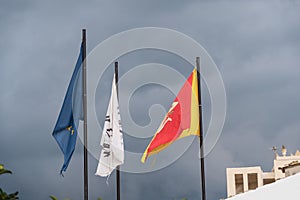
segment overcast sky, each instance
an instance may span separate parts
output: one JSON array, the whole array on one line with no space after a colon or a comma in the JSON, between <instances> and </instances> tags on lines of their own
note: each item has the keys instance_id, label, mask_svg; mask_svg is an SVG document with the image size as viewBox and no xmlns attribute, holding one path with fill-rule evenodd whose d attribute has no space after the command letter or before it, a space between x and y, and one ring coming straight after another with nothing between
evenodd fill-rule
<instances>
[{"instance_id":1,"label":"overcast sky","mask_svg":"<svg viewBox=\"0 0 300 200\"><path fill-rule=\"evenodd\" d=\"M82 28L86 28L88 37L88 52L111 35L133 28L150 26L170 28L181 32L193 38L205 48L218 66L224 81L227 98L227 114L224 128L221 136L213 150L206 158L207 200L226 198L226 167L252 166L261 165L264 171L271 171L273 159L271 147L285 145L291 154L300 148L300 88L300 2L295 0L213 1L204 0L168 1L158 0L146 1L142 0L108 1L99 0L83 1L74 0L70 1L2 0L0 4L0 63L1 68L0 79L0 162L13 171L13 175L1 176L0 187L9 192L20 191L20 199L33 199L46 200L52 194L60 198L83 199L83 162L83 146L78 139L75 153L64 178L58 175L64 158L51 134L53 129L78 55ZM171 200L186 197L190 199L201 199L198 152L198 143L196 140L180 159L168 167L151 173L141 174L122 173L122 199L132 200L151 199ZM136 123L142 125L149 123L148 109L153 104L161 104L167 111L175 96L166 88L155 85L141 87L133 96L130 111ZM115 199L115 174L111 176L107 186L104 178L94 176L97 160L90 155L89 163L90 191L90 200L100 196L105 200ZM122 57L119 64L124 63L119 75L125 74L133 65L152 62L165 63L178 70L178 66L185 61L170 61L171 55L161 55L156 51L146 51ZM99 106L98 116L101 124L108 102L112 72L108 71L108 81L101 81L97 95ZM206 129L210 116L210 106L209 95L204 91L204 118ZM132 149L140 152L150 139L141 142L125 135L125 144L136 144L138 149ZM187 77L191 70L181 70L182 74Z\"/></svg>"}]
</instances>

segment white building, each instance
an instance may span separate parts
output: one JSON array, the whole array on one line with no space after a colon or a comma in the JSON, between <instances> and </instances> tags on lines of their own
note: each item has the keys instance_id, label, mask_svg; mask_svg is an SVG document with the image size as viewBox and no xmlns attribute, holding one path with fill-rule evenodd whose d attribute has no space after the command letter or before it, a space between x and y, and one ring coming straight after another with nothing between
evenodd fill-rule
<instances>
[{"instance_id":1,"label":"white building","mask_svg":"<svg viewBox=\"0 0 300 200\"><path fill-rule=\"evenodd\" d=\"M293 175L294 175L300 171L300 163L296 161L289 164L289 165L282 168L279 169L281 169L284 174L285 172L285 177L287 177Z\"/></svg>"},{"instance_id":2,"label":"white building","mask_svg":"<svg viewBox=\"0 0 300 200\"><path fill-rule=\"evenodd\" d=\"M292 153L290 156L286 156L287 149L283 146L282 151L282 155L280 156L275 152L275 156L273 168L271 172L263 172L260 166L249 167L233 168L226 168L227 182L227 196L230 197L234 196L238 194L246 192L250 190L254 190L259 187L272 183L278 180L297 173L300 172L300 153L298 149L294 156Z\"/></svg>"},{"instance_id":3,"label":"white building","mask_svg":"<svg viewBox=\"0 0 300 200\"><path fill-rule=\"evenodd\" d=\"M233 197L226 199L229 200L292 200L296 200L300 198L300 173L297 174L280 180L279 180L271 184L266 185L261 187L259 187L255 190L252 190L248 192L236 195Z\"/></svg>"}]
</instances>

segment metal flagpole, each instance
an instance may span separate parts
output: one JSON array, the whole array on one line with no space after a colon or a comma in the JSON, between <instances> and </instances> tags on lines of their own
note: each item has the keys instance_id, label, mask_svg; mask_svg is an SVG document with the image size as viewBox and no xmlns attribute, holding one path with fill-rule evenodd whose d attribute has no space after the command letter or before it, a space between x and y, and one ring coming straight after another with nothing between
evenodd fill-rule
<instances>
[{"instance_id":1,"label":"metal flagpole","mask_svg":"<svg viewBox=\"0 0 300 200\"><path fill-rule=\"evenodd\" d=\"M117 191L117 200L120 200L120 166L117 166L116 169L116 175ZM115 62L115 80L116 84L117 96L118 98L118 62Z\"/></svg>"},{"instance_id":2,"label":"metal flagpole","mask_svg":"<svg viewBox=\"0 0 300 200\"><path fill-rule=\"evenodd\" d=\"M199 137L200 141L200 154L201 172L201 176L202 194L202 200L206 200L205 182L204 157L203 137L203 131L202 112L202 107L201 92L201 88L200 69L200 58L196 56L197 75L198 85L198 92L199 110L199 119L200 133Z\"/></svg>"},{"instance_id":3,"label":"metal flagpole","mask_svg":"<svg viewBox=\"0 0 300 200\"><path fill-rule=\"evenodd\" d=\"M83 104L84 122L84 200L88 200L88 161L87 142L87 93L86 74L86 29L82 29L82 44L83 48L82 53L82 64L83 88Z\"/></svg>"}]
</instances>

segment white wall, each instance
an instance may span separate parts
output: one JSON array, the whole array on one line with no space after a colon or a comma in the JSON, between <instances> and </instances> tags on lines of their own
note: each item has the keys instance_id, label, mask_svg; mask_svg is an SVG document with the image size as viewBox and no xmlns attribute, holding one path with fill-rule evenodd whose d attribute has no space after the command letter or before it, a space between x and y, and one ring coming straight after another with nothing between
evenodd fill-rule
<instances>
[{"instance_id":1,"label":"white wall","mask_svg":"<svg viewBox=\"0 0 300 200\"><path fill-rule=\"evenodd\" d=\"M258 182L258 187L263 186L262 173L261 167L257 166L254 167L236 168L228 168L226 169L227 179L227 195L228 197L236 195L235 180L235 174L243 174L244 190L244 192L248 191L248 174L252 173L256 173L257 174Z\"/></svg>"},{"instance_id":2,"label":"white wall","mask_svg":"<svg viewBox=\"0 0 300 200\"><path fill-rule=\"evenodd\" d=\"M300 174L295 174L297 175L294 175L267 185L260 187L255 190L250 191L245 193L234 196L235 197L228 198L228 200L277 200L300 199Z\"/></svg>"}]
</instances>

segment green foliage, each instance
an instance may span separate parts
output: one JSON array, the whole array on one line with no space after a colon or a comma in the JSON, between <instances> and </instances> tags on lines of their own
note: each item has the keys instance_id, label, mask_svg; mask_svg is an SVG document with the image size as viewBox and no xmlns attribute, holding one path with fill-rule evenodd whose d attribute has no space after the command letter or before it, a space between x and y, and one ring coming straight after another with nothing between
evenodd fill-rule
<instances>
[{"instance_id":1,"label":"green foliage","mask_svg":"<svg viewBox=\"0 0 300 200\"><path fill-rule=\"evenodd\" d=\"M15 200L20 199L17 197L18 193L19 192L11 193L13 194L8 194L5 192L0 188L0 199L3 200Z\"/></svg>"},{"instance_id":2,"label":"green foliage","mask_svg":"<svg viewBox=\"0 0 300 200\"><path fill-rule=\"evenodd\" d=\"M52 199L50 200L58 200L58 198L52 195L48 196ZM71 200L69 199L63 199L66 200Z\"/></svg>"},{"instance_id":3,"label":"green foliage","mask_svg":"<svg viewBox=\"0 0 300 200\"><path fill-rule=\"evenodd\" d=\"M0 175L8 173L8 174L12 174L12 172L6 169L5 169L3 164L0 164Z\"/></svg>"},{"instance_id":4,"label":"green foliage","mask_svg":"<svg viewBox=\"0 0 300 200\"><path fill-rule=\"evenodd\" d=\"M13 194L8 194L5 192L0 188L0 200L15 200L19 199L18 196L18 192L12 193ZM7 174L11 174L13 173L9 170L5 169L3 164L0 164L0 175Z\"/></svg>"},{"instance_id":5,"label":"green foliage","mask_svg":"<svg viewBox=\"0 0 300 200\"><path fill-rule=\"evenodd\" d=\"M54 196L52 195L50 196L51 200L59 200Z\"/></svg>"},{"instance_id":6,"label":"green foliage","mask_svg":"<svg viewBox=\"0 0 300 200\"><path fill-rule=\"evenodd\" d=\"M52 199L50 200L59 200L54 196L52 195L48 196ZM97 198L97 200L102 200L102 198ZM69 199L63 199L66 200L71 200ZM0 198L0 200L1 200L1 199Z\"/></svg>"}]
</instances>

